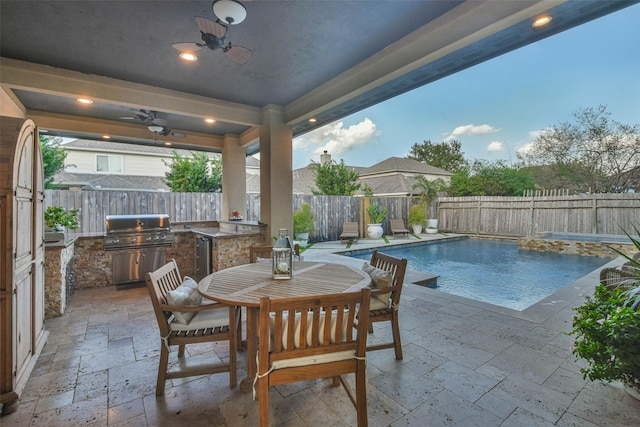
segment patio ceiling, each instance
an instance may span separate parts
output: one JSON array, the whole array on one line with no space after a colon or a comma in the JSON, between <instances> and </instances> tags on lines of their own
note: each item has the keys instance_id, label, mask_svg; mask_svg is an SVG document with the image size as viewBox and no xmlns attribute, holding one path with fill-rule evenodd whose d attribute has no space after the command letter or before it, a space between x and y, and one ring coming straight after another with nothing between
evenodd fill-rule
<instances>
[{"instance_id":1,"label":"patio ceiling","mask_svg":"<svg viewBox=\"0 0 640 427\"><path fill-rule=\"evenodd\" d=\"M172 43L199 41L200 34L193 17L200 16L215 20L210 1L1 1L0 6L0 84L31 118L53 135L93 139L109 134L113 141L155 144L170 140L185 148L196 147L220 151L224 134L237 134L249 152L256 150L257 129L262 123L262 109L271 104L281 107L295 136L504 53L636 3L632 1L564 0L534 1L453 1L245 1L247 19L229 29L228 40L251 49L254 57L242 66L227 59L220 51L200 50L198 62L189 65L180 61ZM161 137L150 132L143 123L119 118L133 115L132 109L154 110L175 131L187 134L185 138ZM554 17L550 25L533 29L532 19L544 13ZM75 100L82 95L95 101L91 106L80 106ZM203 123L208 116L217 120L213 126Z\"/></svg>"}]
</instances>

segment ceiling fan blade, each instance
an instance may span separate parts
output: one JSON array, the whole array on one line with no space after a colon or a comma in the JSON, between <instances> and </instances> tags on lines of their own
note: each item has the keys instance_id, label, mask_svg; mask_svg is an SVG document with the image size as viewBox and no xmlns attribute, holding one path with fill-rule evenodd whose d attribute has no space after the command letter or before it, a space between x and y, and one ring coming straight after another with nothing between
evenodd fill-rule
<instances>
[{"instance_id":1,"label":"ceiling fan blade","mask_svg":"<svg viewBox=\"0 0 640 427\"><path fill-rule=\"evenodd\" d=\"M218 38L223 38L227 31L227 27L217 22L208 19L203 17L197 16L195 19L197 25L202 32L213 35Z\"/></svg>"},{"instance_id":2,"label":"ceiling fan blade","mask_svg":"<svg viewBox=\"0 0 640 427\"><path fill-rule=\"evenodd\" d=\"M175 137L182 138L186 137L186 134L181 132L170 132L170 135Z\"/></svg>"},{"instance_id":3,"label":"ceiling fan blade","mask_svg":"<svg viewBox=\"0 0 640 427\"><path fill-rule=\"evenodd\" d=\"M127 116L122 116L118 118L121 118L119 119L128 120L137 120L137 117Z\"/></svg>"},{"instance_id":4,"label":"ceiling fan blade","mask_svg":"<svg viewBox=\"0 0 640 427\"><path fill-rule=\"evenodd\" d=\"M182 43L178 43L172 44L172 47L179 51L183 52L185 51L189 52L193 52L197 51L201 49L201 47L199 44L192 42L186 42Z\"/></svg>"},{"instance_id":5,"label":"ceiling fan blade","mask_svg":"<svg viewBox=\"0 0 640 427\"><path fill-rule=\"evenodd\" d=\"M229 44L229 45L224 51L225 55L231 60L236 63L241 64L245 64L251 59L252 55L252 51L245 47L234 45Z\"/></svg>"}]
</instances>

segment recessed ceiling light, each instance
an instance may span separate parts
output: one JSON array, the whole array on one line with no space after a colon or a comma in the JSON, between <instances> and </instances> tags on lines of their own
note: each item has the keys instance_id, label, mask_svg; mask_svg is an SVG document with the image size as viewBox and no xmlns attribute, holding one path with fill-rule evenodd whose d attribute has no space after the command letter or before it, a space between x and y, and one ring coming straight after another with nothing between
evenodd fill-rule
<instances>
[{"instance_id":1,"label":"recessed ceiling light","mask_svg":"<svg viewBox=\"0 0 640 427\"><path fill-rule=\"evenodd\" d=\"M209 124L211 124L215 123L216 120L211 118L206 118L204 121Z\"/></svg>"},{"instance_id":2,"label":"recessed ceiling light","mask_svg":"<svg viewBox=\"0 0 640 427\"><path fill-rule=\"evenodd\" d=\"M92 104L93 102L93 101L87 98L77 98L77 102L81 103L82 104Z\"/></svg>"},{"instance_id":3,"label":"recessed ceiling light","mask_svg":"<svg viewBox=\"0 0 640 427\"><path fill-rule=\"evenodd\" d=\"M183 60L187 62L193 62L197 61L198 58L194 53L190 52L181 52L179 55L179 57Z\"/></svg>"},{"instance_id":4,"label":"recessed ceiling light","mask_svg":"<svg viewBox=\"0 0 640 427\"><path fill-rule=\"evenodd\" d=\"M48 133L49 131L45 129L39 129L39 133Z\"/></svg>"},{"instance_id":5,"label":"recessed ceiling light","mask_svg":"<svg viewBox=\"0 0 640 427\"><path fill-rule=\"evenodd\" d=\"M167 141L167 142L164 143L165 146L171 146L172 144L172 143Z\"/></svg>"},{"instance_id":6,"label":"recessed ceiling light","mask_svg":"<svg viewBox=\"0 0 640 427\"><path fill-rule=\"evenodd\" d=\"M550 23L552 19L552 17L548 15L543 15L538 17L533 21L532 25L536 28L544 26Z\"/></svg>"},{"instance_id":7,"label":"recessed ceiling light","mask_svg":"<svg viewBox=\"0 0 640 427\"><path fill-rule=\"evenodd\" d=\"M315 118L309 118L309 120L307 120L311 123L313 123L317 122L317 119Z\"/></svg>"},{"instance_id":8,"label":"recessed ceiling light","mask_svg":"<svg viewBox=\"0 0 640 427\"><path fill-rule=\"evenodd\" d=\"M108 135L103 135L102 137L105 139L110 139L112 138Z\"/></svg>"}]
</instances>

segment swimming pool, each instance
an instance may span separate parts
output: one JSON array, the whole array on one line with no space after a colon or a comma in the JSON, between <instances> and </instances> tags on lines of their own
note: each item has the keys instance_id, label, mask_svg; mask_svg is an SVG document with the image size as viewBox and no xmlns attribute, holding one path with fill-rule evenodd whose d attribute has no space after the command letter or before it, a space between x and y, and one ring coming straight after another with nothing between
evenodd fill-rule
<instances>
[{"instance_id":1,"label":"swimming pool","mask_svg":"<svg viewBox=\"0 0 640 427\"><path fill-rule=\"evenodd\" d=\"M517 310L523 310L550 295L610 261L605 258L519 250L517 243L500 241L477 239L461 239L451 241L422 244L392 248L379 248L380 251L399 258L407 258L409 269L440 275L436 289L452 294ZM372 252L345 254L360 259L369 260Z\"/></svg>"}]
</instances>

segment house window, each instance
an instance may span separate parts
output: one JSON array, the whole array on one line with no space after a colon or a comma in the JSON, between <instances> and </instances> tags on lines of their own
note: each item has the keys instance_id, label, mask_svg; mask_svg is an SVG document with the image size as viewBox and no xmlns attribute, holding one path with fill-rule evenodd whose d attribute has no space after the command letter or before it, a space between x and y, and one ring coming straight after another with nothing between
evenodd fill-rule
<instances>
[{"instance_id":1,"label":"house window","mask_svg":"<svg viewBox=\"0 0 640 427\"><path fill-rule=\"evenodd\" d=\"M114 173L123 173L123 160L122 156L98 155L96 157L96 168L97 172Z\"/></svg>"}]
</instances>

